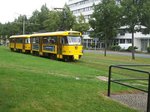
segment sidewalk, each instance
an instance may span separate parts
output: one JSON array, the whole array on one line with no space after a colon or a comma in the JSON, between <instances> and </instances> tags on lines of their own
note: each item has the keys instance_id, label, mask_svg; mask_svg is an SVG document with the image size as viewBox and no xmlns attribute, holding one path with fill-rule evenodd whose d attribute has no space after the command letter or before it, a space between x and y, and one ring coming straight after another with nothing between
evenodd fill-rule
<instances>
[{"instance_id":1,"label":"sidewalk","mask_svg":"<svg viewBox=\"0 0 150 112\"><path fill-rule=\"evenodd\" d=\"M140 93L138 94L129 94L115 95L111 95L111 97L112 99L124 104L130 106L128 107L134 108L140 110L140 112L146 112L147 108L147 93Z\"/></svg>"},{"instance_id":2,"label":"sidewalk","mask_svg":"<svg viewBox=\"0 0 150 112\"><path fill-rule=\"evenodd\" d=\"M131 52L123 52L111 51L107 51L107 54L118 55L131 56L132 56ZM135 53L135 57L148 58L150 58L150 54L139 53ZM104 51L102 50L84 50L85 53L88 52L99 54L104 54Z\"/></svg>"}]
</instances>

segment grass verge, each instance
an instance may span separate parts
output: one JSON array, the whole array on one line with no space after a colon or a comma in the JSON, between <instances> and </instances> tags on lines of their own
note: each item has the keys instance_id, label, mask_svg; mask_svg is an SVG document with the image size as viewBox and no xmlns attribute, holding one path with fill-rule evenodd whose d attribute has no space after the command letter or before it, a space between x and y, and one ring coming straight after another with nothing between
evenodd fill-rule
<instances>
[{"instance_id":1,"label":"grass verge","mask_svg":"<svg viewBox=\"0 0 150 112\"><path fill-rule=\"evenodd\" d=\"M85 54L81 60L77 62L67 63L59 61L50 60L45 58L37 57L29 55L19 53L11 52L8 48L4 47L0 47L0 111L3 112L111 112L135 112L137 111L111 100L104 95L107 91L107 83L97 79L96 76L102 75L107 76L108 69L107 67L111 64L123 63L123 56L120 60L114 56L109 57L104 57L100 55L92 54ZM123 91L128 89L117 85L114 85L113 91ZM133 61L136 63L140 63L142 60L146 62L148 61L141 59L140 58L139 61Z\"/></svg>"}]
</instances>

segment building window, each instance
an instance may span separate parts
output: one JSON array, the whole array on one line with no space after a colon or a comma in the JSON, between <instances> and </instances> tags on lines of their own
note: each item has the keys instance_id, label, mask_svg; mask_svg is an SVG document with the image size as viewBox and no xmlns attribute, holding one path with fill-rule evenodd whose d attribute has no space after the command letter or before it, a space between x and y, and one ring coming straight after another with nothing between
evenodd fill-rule
<instances>
[{"instance_id":1,"label":"building window","mask_svg":"<svg viewBox=\"0 0 150 112\"><path fill-rule=\"evenodd\" d=\"M125 39L120 39L120 43L125 43Z\"/></svg>"},{"instance_id":2,"label":"building window","mask_svg":"<svg viewBox=\"0 0 150 112\"><path fill-rule=\"evenodd\" d=\"M132 43L132 39L127 39L126 42L128 43Z\"/></svg>"}]
</instances>

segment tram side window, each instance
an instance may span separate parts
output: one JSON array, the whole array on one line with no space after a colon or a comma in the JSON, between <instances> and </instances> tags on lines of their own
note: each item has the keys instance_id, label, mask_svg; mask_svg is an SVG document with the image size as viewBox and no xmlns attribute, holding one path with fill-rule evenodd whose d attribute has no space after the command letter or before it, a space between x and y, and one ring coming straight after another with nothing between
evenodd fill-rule
<instances>
[{"instance_id":1,"label":"tram side window","mask_svg":"<svg viewBox=\"0 0 150 112\"><path fill-rule=\"evenodd\" d=\"M44 37L43 40L43 44L48 44L48 37Z\"/></svg>"},{"instance_id":2,"label":"tram side window","mask_svg":"<svg viewBox=\"0 0 150 112\"><path fill-rule=\"evenodd\" d=\"M15 43L15 39L10 39L10 43Z\"/></svg>"},{"instance_id":3,"label":"tram side window","mask_svg":"<svg viewBox=\"0 0 150 112\"><path fill-rule=\"evenodd\" d=\"M56 44L57 42L57 37L51 37L51 39L49 41L50 44Z\"/></svg>"},{"instance_id":4,"label":"tram side window","mask_svg":"<svg viewBox=\"0 0 150 112\"><path fill-rule=\"evenodd\" d=\"M43 44L56 44L57 41L57 37L44 37L43 40Z\"/></svg>"},{"instance_id":5,"label":"tram side window","mask_svg":"<svg viewBox=\"0 0 150 112\"><path fill-rule=\"evenodd\" d=\"M26 44L30 43L30 38L26 38L25 41Z\"/></svg>"},{"instance_id":6,"label":"tram side window","mask_svg":"<svg viewBox=\"0 0 150 112\"><path fill-rule=\"evenodd\" d=\"M34 37L32 40L33 43L39 43L39 38Z\"/></svg>"},{"instance_id":7,"label":"tram side window","mask_svg":"<svg viewBox=\"0 0 150 112\"><path fill-rule=\"evenodd\" d=\"M68 40L67 37L62 37L61 42L63 44L68 44Z\"/></svg>"},{"instance_id":8,"label":"tram side window","mask_svg":"<svg viewBox=\"0 0 150 112\"><path fill-rule=\"evenodd\" d=\"M23 43L23 39L21 38L17 38L16 41L16 43Z\"/></svg>"}]
</instances>

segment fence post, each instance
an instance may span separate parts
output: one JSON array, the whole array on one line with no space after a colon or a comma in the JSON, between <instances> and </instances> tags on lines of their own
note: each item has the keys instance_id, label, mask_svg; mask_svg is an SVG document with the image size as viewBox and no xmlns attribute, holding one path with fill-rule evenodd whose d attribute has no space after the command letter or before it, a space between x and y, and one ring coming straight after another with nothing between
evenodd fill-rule
<instances>
[{"instance_id":1,"label":"fence post","mask_svg":"<svg viewBox=\"0 0 150 112\"><path fill-rule=\"evenodd\" d=\"M109 66L109 71L108 84L108 94L107 94L110 98L110 94L111 84L111 70L112 66Z\"/></svg>"},{"instance_id":2,"label":"fence post","mask_svg":"<svg viewBox=\"0 0 150 112\"><path fill-rule=\"evenodd\" d=\"M149 72L149 76L148 89L148 93L147 106L147 112L150 112L150 74Z\"/></svg>"}]
</instances>

